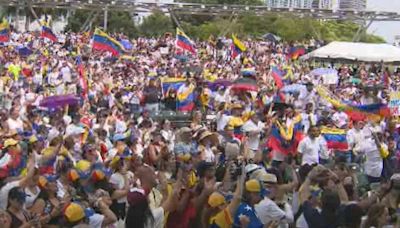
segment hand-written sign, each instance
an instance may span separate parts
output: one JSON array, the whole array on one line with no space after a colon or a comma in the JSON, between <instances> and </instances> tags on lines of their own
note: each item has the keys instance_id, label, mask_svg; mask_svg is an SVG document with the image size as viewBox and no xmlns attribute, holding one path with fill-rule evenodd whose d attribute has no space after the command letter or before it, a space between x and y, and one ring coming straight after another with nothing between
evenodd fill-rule
<instances>
[{"instance_id":1,"label":"hand-written sign","mask_svg":"<svg viewBox=\"0 0 400 228\"><path fill-rule=\"evenodd\" d=\"M393 91L395 92L391 92L390 95L389 107L393 116L400 116L400 91Z\"/></svg>"}]
</instances>

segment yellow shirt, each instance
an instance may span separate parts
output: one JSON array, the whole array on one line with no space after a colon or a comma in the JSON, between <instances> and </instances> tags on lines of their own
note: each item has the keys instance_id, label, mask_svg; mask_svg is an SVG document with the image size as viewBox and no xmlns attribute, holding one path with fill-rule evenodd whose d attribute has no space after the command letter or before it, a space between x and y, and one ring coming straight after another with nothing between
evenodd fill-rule
<instances>
[{"instance_id":1,"label":"yellow shirt","mask_svg":"<svg viewBox=\"0 0 400 228\"><path fill-rule=\"evenodd\" d=\"M21 72L22 68L18 65L10 64L8 67L8 72L12 73L14 77L14 80L18 80L20 72Z\"/></svg>"},{"instance_id":2,"label":"yellow shirt","mask_svg":"<svg viewBox=\"0 0 400 228\"><path fill-rule=\"evenodd\" d=\"M232 227L233 223L233 221L232 216L227 208L225 208L225 209L221 211L216 215L210 219L210 224L209 222L210 227L221 228L228 228Z\"/></svg>"}]
</instances>

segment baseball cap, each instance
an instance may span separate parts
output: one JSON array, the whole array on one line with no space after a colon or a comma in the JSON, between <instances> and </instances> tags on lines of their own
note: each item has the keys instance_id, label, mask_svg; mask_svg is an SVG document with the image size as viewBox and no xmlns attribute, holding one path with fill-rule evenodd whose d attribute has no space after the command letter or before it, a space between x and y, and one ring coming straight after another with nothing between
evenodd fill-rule
<instances>
[{"instance_id":1,"label":"baseball cap","mask_svg":"<svg viewBox=\"0 0 400 228\"><path fill-rule=\"evenodd\" d=\"M93 213L94 212L90 209L84 209L84 207L77 203L71 202L73 203L68 204L64 209L64 216L68 222L73 223L75 223L87 217L90 217Z\"/></svg>"},{"instance_id":2,"label":"baseball cap","mask_svg":"<svg viewBox=\"0 0 400 228\"><path fill-rule=\"evenodd\" d=\"M259 193L261 197L263 197L267 194L266 193L265 189L263 189L261 182L255 179L250 179L252 180L248 180L245 184L245 188L248 192L255 193Z\"/></svg>"},{"instance_id":3,"label":"baseball cap","mask_svg":"<svg viewBox=\"0 0 400 228\"><path fill-rule=\"evenodd\" d=\"M214 192L209 196L208 201L208 203L210 207L215 208L226 203L225 197L220 193L218 192Z\"/></svg>"}]
</instances>

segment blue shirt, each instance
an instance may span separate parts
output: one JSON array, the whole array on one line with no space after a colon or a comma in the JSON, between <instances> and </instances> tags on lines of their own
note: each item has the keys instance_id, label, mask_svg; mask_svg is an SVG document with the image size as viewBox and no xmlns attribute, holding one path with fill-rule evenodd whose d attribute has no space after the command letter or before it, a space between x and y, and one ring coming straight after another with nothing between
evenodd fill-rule
<instances>
[{"instance_id":1,"label":"blue shirt","mask_svg":"<svg viewBox=\"0 0 400 228\"><path fill-rule=\"evenodd\" d=\"M234 223L233 227L235 228L239 228L240 226L240 221L239 217L240 215L244 215L248 217L250 220L250 224L249 222L248 228L262 228L263 226L263 225L256 215L253 207L245 203L241 203L236 212L234 219Z\"/></svg>"}]
</instances>

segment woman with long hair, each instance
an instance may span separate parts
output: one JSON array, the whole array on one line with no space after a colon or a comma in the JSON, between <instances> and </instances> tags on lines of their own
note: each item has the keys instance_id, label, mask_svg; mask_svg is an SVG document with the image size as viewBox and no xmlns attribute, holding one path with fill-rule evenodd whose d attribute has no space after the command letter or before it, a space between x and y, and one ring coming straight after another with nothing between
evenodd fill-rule
<instances>
[{"instance_id":1,"label":"woman with long hair","mask_svg":"<svg viewBox=\"0 0 400 228\"><path fill-rule=\"evenodd\" d=\"M376 204L372 206L371 206L367 214L367 218L363 226L361 227L366 228L381 228L385 226L383 225L386 225L389 214L388 208L385 205L381 204Z\"/></svg>"}]
</instances>

